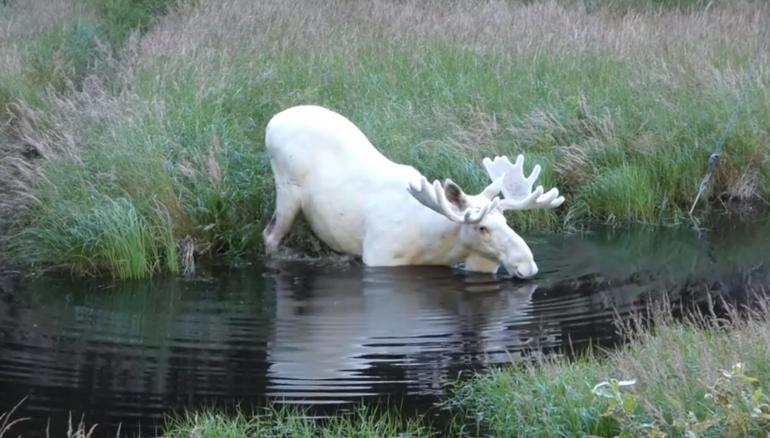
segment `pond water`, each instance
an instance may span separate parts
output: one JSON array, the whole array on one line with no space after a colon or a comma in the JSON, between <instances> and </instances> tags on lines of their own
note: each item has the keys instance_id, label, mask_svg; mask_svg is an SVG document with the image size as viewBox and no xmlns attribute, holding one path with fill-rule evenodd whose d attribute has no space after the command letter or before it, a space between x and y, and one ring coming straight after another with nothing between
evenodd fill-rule
<instances>
[{"instance_id":1,"label":"pond water","mask_svg":"<svg viewBox=\"0 0 770 438\"><path fill-rule=\"evenodd\" d=\"M28 436L42 436L49 418L54 430L65 427L69 413L100 425L96 433L114 436L116 425L152 436L168 414L190 408L264 405L267 400L335 407L366 398L418 402L435 400L460 373L528 358L540 350L546 354L568 354L590 344L610 345L617 341L612 321L615 312L624 315L665 291L688 302L706 300L707 291L731 297L768 283L769 224L724 224L701 240L691 228L604 230L569 236L528 236L542 272L531 281L462 273L448 268L366 268L359 264L322 261L281 261L240 268L214 269L193 279L161 278L140 282L114 282L50 277L0 280L0 413L27 397L18 414L34 418L13 430Z\"/></svg>"}]
</instances>

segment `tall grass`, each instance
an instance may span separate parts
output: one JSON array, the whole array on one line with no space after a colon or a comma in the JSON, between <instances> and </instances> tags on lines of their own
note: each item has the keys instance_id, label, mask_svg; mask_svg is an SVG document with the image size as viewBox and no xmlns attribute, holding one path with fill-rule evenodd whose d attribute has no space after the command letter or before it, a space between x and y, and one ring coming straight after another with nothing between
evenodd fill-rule
<instances>
[{"instance_id":1,"label":"tall grass","mask_svg":"<svg viewBox=\"0 0 770 438\"><path fill-rule=\"evenodd\" d=\"M602 5L592 1L498 2L348 2L321 0L306 2L223 0L211 2L141 2L144 11L168 12L160 17L125 20L141 33L101 31L96 41L121 39L118 51L100 50L94 62L71 61L64 77L76 79L50 93L15 96L10 134L44 157L36 162L7 160L2 173L11 175L13 189L0 202L23 214L19 245L27 249L21 260L55 260L66 252L26 239L52 224L45 212L66 211L75 216L101 205L70 207L84 201L81 192L130 201L145 222L151 222L158 204L169 214L164 234L180 240L190 236L198 254L239 256L261 252L260 230L271 215L273 198L272 177L262 143L265 124L273 114L293 104L323 104L351 118L390 159L415 166L431 178L451 177L469 192L481 190L488 181L479 162L484 155L526 153L529 165L544 165L543 184L558 186L569 199L562 209L513 215L510 223L519 230L557 229L595 222L671 223L681 219L706 168L706 160L730 113L761 40L763 19L770 11L765 3L686 1L667 9L652 1L620 1ZM708 200L730 199L762 203L770 191L768 57L762 53L737 125L728 135L725 153ZM120 8L133 2L93 0L86 11L99 26L118 21ZM51 187L77 187L81 189L46 197ZM88 25L67 26L76 35L88 35ZM306 234L298 233L291 244L306 245Z\"/></svg>"},{"instance_id":2,"label":"tall grass","mask_svg":"<svg viewBox=\"0 0 770 438\"><path fill-rule=\"evenodd\" d=\"M69 132L81 130L101 131L100 123L92 119L98 111L94 94L83 90L87 78L99 82L102 91L112 90L120 81L112 81L120 66L113 55L131 34L145 31L155 14L165 11L172 2L163 0L133 1L112 0L74 1L59 0L51 2L29 1L0 3L0 62L0 173L0 249L10 249L17 257L36 267L68 269L77 274L111 273L122 278L143 276L156 271L178 271L176 244L166 203L156 201L159 195L152 189L129 198L121 188L111 195L104 192L103 186L95 187L75 175L61 176L69 172L84 173L95 169L82 169L84 145L76 144ZM60 115L79 110L81 118L74 126ZM139 165L142 161L130 155L139 152L135 149L122 155L126 162ZM122 165L116 154L110 157L108 166ZM146 207L140 214L135 205ZM90 102L77 96L90 96ZM104 156L107 151L93 151Z\"/></svg>"},{"instance_id":3,"label":"tall grass","mask_svg":"<svg viewBox=\"0 0 770 438\"><path fill-rule=\"evenodd\" d=\"M103 60L104 52L119 48L132 32L142 32L147 30L153 18L169 9L172 0L31 0L27 1L9 1L0 3L0 39L3 43L0 51L0 120L5 120L11 115L9 105L18 100L37 106L45 105L45 93L50 90L62 93L73 87L78 88L80 84Z\"/></svg>"},{"instance_id":4,"label":"tall grass","mask_svg":"<svg viewBox=\"0 0 770 438\"><path fill-rule=\"evenodd\" d=\"M42 212L40 219L41 226L22 230L17 237L26 245L12 248L35 268L54 268L66 270L76 274L98 274L108 271L119 278L140 278L144 273L162 271L176 273L178 269L176 242L171 233L172 227L168 213L162 205L157 205L154 216L142 215L130 199L124 197L114 199L95 193L86 201L69 205L57 204L56 210Z\"/></svg>"}]
</instances>

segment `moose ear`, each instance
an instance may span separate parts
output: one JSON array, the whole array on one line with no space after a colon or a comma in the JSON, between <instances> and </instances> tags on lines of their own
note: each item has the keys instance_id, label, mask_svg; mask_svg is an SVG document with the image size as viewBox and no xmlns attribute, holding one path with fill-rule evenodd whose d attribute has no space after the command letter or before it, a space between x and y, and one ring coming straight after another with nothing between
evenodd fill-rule
<instances>
[{"instance_id":1,"label":"moose ear","mask_svg":"<svg viewBox=\"0 0 770 438\"><path fill-rule=\"evenodd\" d=\"M454 206L460 210L465 210L467 207L467 202L465 193L461 190L459 186L450 179L446 179L444 183L444 189L446 196L447 200Z\"/></svg>"}]
</instances>

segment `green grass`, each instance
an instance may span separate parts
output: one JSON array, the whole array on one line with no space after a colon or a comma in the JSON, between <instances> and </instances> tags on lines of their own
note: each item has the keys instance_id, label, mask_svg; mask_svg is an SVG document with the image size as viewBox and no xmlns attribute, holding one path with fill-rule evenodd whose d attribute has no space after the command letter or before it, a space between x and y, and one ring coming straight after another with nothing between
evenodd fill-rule
<instances>
[{"instance_id":1,"label":"green grass","mask_svg":"<svg viewBox=\"0 0 770 438\"><path fill-rule=\"evenodd\" d=\"M203 438L288 437L306 438L315 437L354 437L358 438L375 437L407 437L411 438L437 436L418 419L404 420L398 413L367 408L356 408L350 413L326 419L314 419L300 408L273 407L266 410L264 414L255 416L239 413L233 416L212 412L191 413L186 416L167 425L163 436L168 438L197 436Z\"/></svg>"},{"instance_id":2,"label":"green grass","mask_svg":"<svg viewBox=\"0 0 770 438\"><path fill-rule=\"evenodd\" d=\"M27 54L24 60L25 71L24 80L29 88L43 90L50 86L54 91L61 93L74 84L78 86L94 67L98 53L99 25L86 17L64 24L57 28L36 34L32 38L28 43Z\"/></svg>"},{"instance_id":3,"label":"green grass","mask_svg":"<svg viewBox=\"0 0 770 438\"><path fill-rule=\"evenodd\" d=\"M113 48L118 49L122 48L124 42L131 32L144 33L149 29L152 23L157 17L165 14L175 4L177 0L89 0L104 22L105 30L105 39Z\"/></svg>"},{"instance_id":4,"label":"green grass","mask_svg":"<svg viewBox=\"0 0 770 438\"><path fill-rule=\"evenodd\" d=\"M179 269L176 246L168 213L160 203L154 207L154 215L142 214L130 199L124 197L113 199L93 193L87 200L69 205L57 204L53 210L43 212L38 219L43 226L25 229L18 236L16 242L23 242L24 246L11 245L11 249L24 258L36 269L61 269L77 274L96 275L108 271L118 278L136 278L159 271L176 273Z\"/></svg>"},{"instance_id":5,"label":"green grass","mask_svg":"<svg viewBox=\"0 0 770 438\"><path fill-rule=\"evenodd\" d=\"M104 166L132 166L133 170L148 164L140 173L152 168L152 154L135 156L141 150L136 148L114 153L119 146L108 140L112 147L101 150L94 144L91 158L76 157L70 148L86 146L64 138L58 124L70 121L28 117L53 110L69 96L88 94L83 89L84 81L90 77L102 87L115 91L119 53L130 32L145 32L154 18L171 7L171 1L75 0L53 4L37 0L27 3L5 2L0 5L0 23L4 28L0 35L5 44L0 51L0 120L0 172L4 177L0 213L3 218L1 243L12 251L17 259L37 268L62 268L77 274L109 274L121 278L143 277L157 271L178 272L176 244L168 204L144 175L135 176L129 195L126 181L112 181L118 188L109 194L104 189L104 173L88 181L66 173L103 172ZM97 123L79 123L77 128L87 131L91 141L102 141L105 130ZM17 226L30 218L18 213L17 207L25 208L33 205L36 226ZM92 101L72 103L66 111L93 111ZM30 151L47 159L24 165ZM24 197L31 203L15 202ZM79 166L88 162L88 169Z\"/></svg>"},{"instance_id":6,"label":"green grass","mask_svg":"<svg viewBox=\"0 0 770 438\"><path fill-rule=\"evenodd\" d=\"M565 363L538 368L493 371L461 386L455 397L449 401L454 407L467 413L471 423L476 424L477 430L483 430L494 436L522 436L533 437L594 435L599 436L612 436L618 431L614 420L603 415L607 405L591 393L591 388L606 377L605 367L591 362L579 361L573 364Z\"/></svg>"},{"instance_id":7,"label":"green grass","mask_svg":"<svg viewBox=\"0 0 770 438\"><path fill-rule=\"evenodd\" d=\"M732 319L728 324L701 318L696 322L676 323L666 311L654 316L655 329L651 331L630 323L626 329L632 340L622 348L600 357L588 356L571 363L564 360L548 360L533 367L504 369L485 374L459 385L449 405L461 411L482 430L494 436L683 436L758 436L770 429L770 367L766 361L770 350L770 323L766 306L749 320ZM611 386L612 379L637 381L629 387ZM602 391L593 388L602 381L611 383Z\"/></svg>"},{"instance_id":8,"label":"green grass","mask_svg":"<svg viewBox=\"0 0 770 438\"><path fill-rule=\"evenodd\" d=\"M30 39L23 74L8 73L10 87L0 84L0 104L12 101L13 135L45 148L45 159L35 162L36 176L5 201L26 214L13 222L24 226L18 245L27 250L16 258L23 263L46 264L91 246L74 238L91 232L70 232L69 245L51 245L27 236L51 235L53 223L84 224L80 219L114 207L90 199L124 199L134 207L140 223L154 223L158 204L168 215L161 233L178 241L190 236L199 254L220 257L249 257L262 252L260 232L272 213L273 194L272 177L263 144L264 127L272 115L293 104L310 103L327 106L349 117L390 159L415 166L430 178L452 178L468 192L479 192L488 182L479 161L486 155L525 153L528 165L543 164L542 183L558 186L568 199L561 209L511 215L510 224L519 231L563 230L598 222L665 224L680 222L691 203L713 145L724 128L754 54L760 25L749 20L761 5L731 5L718 2L705 9L699 1L665 3L674 10L657 8L657 1L625 1L623 15L576 1L532 7L513 2L480 9L461 1L447 9L429 2L411 11L410 19L399 18L400 10L387 4L369 8L353 5L344 13L320 4L304 8L242 1L227 9L210 2L171 3L167 1L88 0L80 13ZM705 204L718 205L724 198L759 204L770 196L770 86L764 57L736 124L727 137L725 153ZM146 276L167 265L167 242L149 238L148 260L132 277ZM309 235L306 229L293 235L288 244L308 249ZM51 221L45 213L54 211L72 216ZM78 187L50 197L51 187ZM114 50L101 51L93 41L107 41ZM44 84L58 92L54 96L40 92ZM139 31L137 42L125 39L132 30ZM525 27L526 22L543 23L538 28ZM6 165L2 174L19 174Z\"/></svg>"}]
</instances>

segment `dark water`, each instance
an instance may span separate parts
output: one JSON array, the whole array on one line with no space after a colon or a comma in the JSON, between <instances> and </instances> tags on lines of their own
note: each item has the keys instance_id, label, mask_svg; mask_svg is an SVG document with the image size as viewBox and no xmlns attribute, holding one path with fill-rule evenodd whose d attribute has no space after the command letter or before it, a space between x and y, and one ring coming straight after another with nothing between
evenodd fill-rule
<instances>
[{"instance_id":1,"label":"dark water","mask_svg":"<svg viewBox=\"0 0 770 438\"><path fill-rule=\"evenodd\" d=\"M690 229L642 229L529 239L542 271L534 281L523 281L468 274L446 268L366 268L360 265L293 261L236 269L218 269L192 280L165 278L142 282L77 281L55 277L0 282L0 413L27 397L19 414L35 418L14 431L40 437L50 417L53 430L61 430L69 413L100 425L97 432L114 436L115 426L152 436L167 414L187 408L257 406L268 400L334 406L366 398L416 401L442 395L446 384L465 371L522 359L542 351L546 354L567 354L590 343L610 345L617 340L612 322L614 311L624 314L666 291L685 301L705 301L707 291L730 297L767 283L770 248L768 224L742 225L723 224L704 242Z\"/></svg>"}]
</instances>

